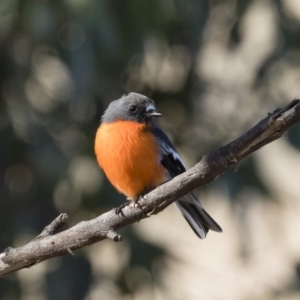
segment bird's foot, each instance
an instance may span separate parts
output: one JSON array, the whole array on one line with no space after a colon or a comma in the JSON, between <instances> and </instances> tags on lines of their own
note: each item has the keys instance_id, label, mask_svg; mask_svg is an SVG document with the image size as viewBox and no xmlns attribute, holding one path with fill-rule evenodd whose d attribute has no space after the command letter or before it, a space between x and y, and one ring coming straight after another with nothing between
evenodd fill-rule
<instances>
[{"instance_id":1,"label":"bird's foot","mask_svg":"<svg viewBox=\"0 0 300 300\"><path fill-rule=\"evenodd\" d=\"M131 201L130 205L132 209L138 210L138 209L143 211L143 205L140 204L139 201L148 199L146 195L141 195L139 196L138 196L132 199L132 198L127 200L131 200Z\"/></svg>"},{"instance_id":2,"label":"bird's foot","mask_svg":"<svg viewBox=\"0 0 300 300\"><path fill-rule=\"evenodd\" d=\"M123 203L122 205L117 208L115 208L115 212L117 216L118 215L119 217L120 213L124 218L125 216L123 212L123 209L129 204L127 203Z\"/></svg>"},{"instance_id":3,"label":"bird's foot","mask_svg":"<svg viewBox=\"0 0 300 300\"><path fill-rule=\"evenodd\" d=\"M130 203L130 207L135 210L138 210L142 212L142 216L141 217L138 221L139 221L143 218L149 217L147 213L143 211L145 210L143 208L144 206L140 204L141 199L142 200L145 201L147 198L147 196L143 195L141 195L133 199L129 199L133 202Z\"/></svg>"}]
</instances>

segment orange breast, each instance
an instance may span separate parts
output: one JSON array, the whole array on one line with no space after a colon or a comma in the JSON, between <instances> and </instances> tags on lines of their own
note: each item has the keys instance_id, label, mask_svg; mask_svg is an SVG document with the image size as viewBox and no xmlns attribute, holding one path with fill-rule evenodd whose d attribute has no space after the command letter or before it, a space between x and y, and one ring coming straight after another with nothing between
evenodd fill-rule
<instances>
[{"instance_id":1,"label":"orange breast","mask_svg":"<svg viewBox=\"0 0 300 300\"><path fill-rule=\"evenodd\" d=\"M145 191L154 187L162 183L165 179L165 172L163 167L160 163L158 155L158 146L154 136L148 128L146 124L141 124L136 122L124 121L119 121L112 123L105 123L100 126L96 134L95 145L95 151L99 165L102 167L106 175L114 187L120 192L133 199L141 194Z\"/></svg>"}]
</instances>

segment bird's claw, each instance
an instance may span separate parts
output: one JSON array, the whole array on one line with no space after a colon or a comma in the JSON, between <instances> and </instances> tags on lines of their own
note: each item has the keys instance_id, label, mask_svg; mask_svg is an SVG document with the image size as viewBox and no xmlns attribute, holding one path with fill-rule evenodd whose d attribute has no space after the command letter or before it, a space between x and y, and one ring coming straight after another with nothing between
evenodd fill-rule
<instances>
[{"instance_id":1,"label":"bird's claw","mask_svg":"<svg viewBox=\"0 0 300 300\"><path fill-rule=\"evenodd\" d=\"M144 206L139 203L140 200L146 201L147 197L146 195L140 195L139 197L133 198L128 198L126 199L130 201L129 205L127 201L127 203L123 203L122 205L117 208L115 208L115 212L119 217L120 213L124 218L125 216L123 212L123 209L127 206L135 210L139 210L143 213L143 217L149 217L149 215L148 214L144 212L143 207Z\"/></svg>"},{"instance_id":2,"label":"bird's claw","mask_svg":"<svg viewBox=\"0 0 300 300\"><path fill-rule=\"evenodd\" d=\"M139 196L134 199L133 200L130 205L131 207L132 208L136 210L138 210L138 209L142 211L143 211L143 205L140 204L139 201L144 200L144 202L147 198L147 196L145 195L141 195Z\"/></svg>"},{"instance_id":3,"label":"bird's claw","mask_svg":"<svg viewBox=\"0 0 300 300\"><path fill-rule=\"evenodd\" d=\"M128 205L127 203L123 203L122 205L117 208L115 208L115 214L119 216L120 214L124 217L123 209Z\"/></svg>"}]
</instances>

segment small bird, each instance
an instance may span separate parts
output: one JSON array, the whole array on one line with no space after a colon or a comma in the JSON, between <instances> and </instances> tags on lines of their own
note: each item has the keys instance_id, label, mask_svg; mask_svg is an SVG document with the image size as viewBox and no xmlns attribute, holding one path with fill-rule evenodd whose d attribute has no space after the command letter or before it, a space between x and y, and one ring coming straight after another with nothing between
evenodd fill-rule
<instances>
[{"instance_id":1,"label":"small bird","mask_svg":"<svg viewBox=\"0 0 300 300\"><path fill-rule=\"evenodd\" d=\"M154 101L143 95L136 93L130 93L117 100L112 101L102 116L101 123L97 131L95 141L95 152L98 163L105 173L112 185L130 201L136 201L139 196L161 184L186 171L184 164L180 156L165 133L154 123L153 119L163 115L156 111L156 106ZM174 202L188 223L199 238L204 239L209 229L218 232L222 232L222 229L202 207L194 192L192 192Z\"/></svg>"}]
</instances>

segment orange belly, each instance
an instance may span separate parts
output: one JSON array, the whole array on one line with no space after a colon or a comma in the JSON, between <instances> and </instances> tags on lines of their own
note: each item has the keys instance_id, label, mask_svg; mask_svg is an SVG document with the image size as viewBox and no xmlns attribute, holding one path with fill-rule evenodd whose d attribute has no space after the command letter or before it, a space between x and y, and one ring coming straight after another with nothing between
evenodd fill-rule
<instances>
[{"instance_id":1,"label":"orange belly","mask_svg":"<svg viewBox=\"0 0 300 300\"><path fill-rule=\"evenodd\" d=\"M120 192L124 194L129 198L133 199L148 190L164 182L165 180L165 171L159 160L158 154L158 146L155 137L147 127L147 125L129 121L117 121L113 123L103 123L99 128L96 134L95 145L95 151L99 165L102 167L107 177L114 187Z\"/></svg>"}]
</instances>

